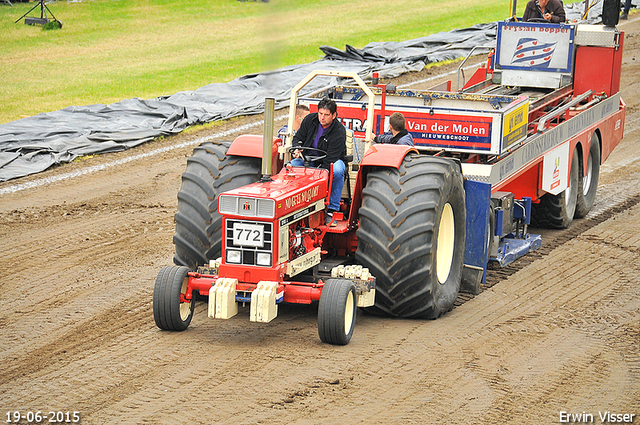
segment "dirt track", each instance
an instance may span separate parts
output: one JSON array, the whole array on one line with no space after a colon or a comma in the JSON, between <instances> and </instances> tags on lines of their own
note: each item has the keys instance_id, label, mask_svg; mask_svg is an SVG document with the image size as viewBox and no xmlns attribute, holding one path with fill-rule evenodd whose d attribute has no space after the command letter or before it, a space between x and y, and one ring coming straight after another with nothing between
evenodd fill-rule
<instances>
[{"instance_id":1,"label":"dirt track","mask_svg":"<svg viewBox=\"0 0 640 425\"><path fill-rule=\"evenodd\" d=\"M191 327L184 333L167 333L156 329L151 309L152 289L157 270L171 262L176 196L191 146L37 188L0 195L0 297L3 308L0 314L0 419L7 421L6 411L79 411L83 423L357 424L502 423L560 424L560 412L590 413L599 424L598 412L635 414L633 423L640 424L640 217L640 16L619 26L627 32L621 96L628 104L625 138L602 168L595 210L564 232L545 232L542 250L524 261L490 276L491 287L436 321L391 320L359 314L353 341L346 347L327 346L318 341L315 307L281 305L278 318L270 324L249 323L247 307L230 321L207 320L205 303L198 303ZM1 184L1 188L102 164L183 141L189 142L260 118L235 120L210 130L159 141L126 153L100 156L54 169L33 177ZM399 79L398 84L425 77L425 72Z\"/></svg>"}]
</instances>

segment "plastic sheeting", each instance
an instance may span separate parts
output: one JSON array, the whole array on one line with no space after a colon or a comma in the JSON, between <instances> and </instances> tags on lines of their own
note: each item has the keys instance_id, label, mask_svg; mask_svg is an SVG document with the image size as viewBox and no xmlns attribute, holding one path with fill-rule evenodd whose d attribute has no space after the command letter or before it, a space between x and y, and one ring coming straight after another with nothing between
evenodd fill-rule
<instances>
[{"instance_id":1,"label":"plastic sheeting","mask_svg":"<svg viewBox=\"0 0 640 425\"><path fill-rule=\"evenodd\" d=\"M292 88L314 69L356 71L364 80L370 80L371 72L378 72L382 78L392 78L407 72L421 70L426 64L466 56L474 46L494 47L496 23L490 23L402 42L376 42L359 49L347 45L344 51L332 47L322 46L325 57L313 63L283 68L275 71L242 76L228 83L210 84L194 91L186 91L149 100L130 99L108 105L71 106L55 112L45 113L0 125L0 182L40 172L55 164L66 162L83 155L121 151L149 141L156 137L178 133L189 126L244 115L261 113L264 109L264 98L274 97L277 109L287 106ZM318 77L305 87L301 95L307 95L337 81ZM566 6L568 19L578 19L584 8L581 3ZM600 16L597 5L590 11L590 16Z\"/></svg>"}]
</instances>

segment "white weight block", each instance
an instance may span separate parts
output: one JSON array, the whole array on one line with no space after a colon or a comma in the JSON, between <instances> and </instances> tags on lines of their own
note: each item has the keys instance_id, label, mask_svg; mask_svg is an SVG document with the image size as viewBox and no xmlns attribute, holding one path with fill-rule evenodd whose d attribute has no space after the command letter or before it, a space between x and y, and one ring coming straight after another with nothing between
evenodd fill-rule
<instances>
[{"instance_id":1,"label":"white weight block","mask_svg":"<svg viewBox=\"0 0 640 425\"><path fill-rule=\"evenodd\" d=\"M354 267L348 266L350 267L345 268L344 277L346 279L354 279L355 277L355 271Z\"/></svg>"},{"instance_id":2,"label":"white weight block","mask_svg":"<svg viewBox=\"0 0 640 425\"><path fill-rule=\"evenodd\" d=\"M214 309L214 317L218 319L228 319L236 315L238 311L238 306L235 299L238 280L229 278L218 278L215 285L210 292L209 309L211 311L211 292L215 292ZM212 317L210 311L208 317Z\"/></svg>"},{"instance_id":3,"label":"white weight block","mask_svg":"<svg viewBox=\"0 0 640 425\"><path fill-rule=\"evenodd\" d=\"M251 297L250 316L250 321L257 322L267 323L274 319L277 315L276 295L279 284L278 282L266 281L260 281L256 289L252 293Z\"/></svg>"},{"instance_id":4,"label":"white weight block","mask_svg":"<svg viewBox=\"0 0 640 425\"><path fill-rule=\"evenodd\" d=\"M216 296L215 289L217 282L218 281L222 280L222 278L218 278L220 279L217 279L216 284L212 285L212 286L209 292L208 307L208 309L207 314L209 318L215 318L215 306Z\"/></svg>"},{"instance_id":5,"label":"white weight block","mask_svg":"<svg viewBox=\"0 0 640 425\"><path fill-rule=\"evenodd\" d=\"M369 307L374 305L375 301L375 289L372 289L367 292L364 292L357 295L357 306L360 307Z\"/></svg>"}]
</instances>

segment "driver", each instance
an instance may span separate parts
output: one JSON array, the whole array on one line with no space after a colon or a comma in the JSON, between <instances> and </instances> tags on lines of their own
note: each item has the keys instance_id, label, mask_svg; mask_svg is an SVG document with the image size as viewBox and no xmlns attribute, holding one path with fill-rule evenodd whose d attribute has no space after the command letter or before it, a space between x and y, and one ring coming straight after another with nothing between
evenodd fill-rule
<instances>
[{"instance_id":1,"label":"driver","mask_svg":"<svg viewBox=\"0 0 640 425\"><path fill-rule=\"evenodd\" d=\"M552 23L566 22L566 17L563 5L560 0L531 0L527 3L522 20L525 22L535 19L543 19Z\"/></svg>"},{"instance_id":2,"label":"driver","mask_svg":"<svg viewBox=\"0 0 640 425\"><path fill-rule=\"evenodd\" d=\"M327 153L326 157L315 162L311 165L329 170L333 163L333 175L329 205L327 210L326 223L332 222L332 213L339 210L341 196L344 182L345 164L342 159L346 154L346 129L337 119L337 107L336 102L326 97L318 103L318 112L307 115L302 122L299 129L294 136L291 145L316 148ZM295 150L292 155L294 159L290 162L292 166L303 166L304 162L302 158L302 150ZM305 153L308 157L310 153Z\"/></svg>"}]
</instances>

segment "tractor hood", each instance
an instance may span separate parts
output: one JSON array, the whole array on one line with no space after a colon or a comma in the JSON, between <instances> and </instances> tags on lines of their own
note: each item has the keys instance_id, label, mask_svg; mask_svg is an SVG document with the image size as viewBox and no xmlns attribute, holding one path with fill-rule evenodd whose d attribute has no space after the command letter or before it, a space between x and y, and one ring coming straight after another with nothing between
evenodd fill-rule
<instances>
[{"instance_id":1,"label":"tractor hood","mask_svg":"<svg viewBox=\"0 0 640 425\"><path fill-rule=\"evenodd\" d=\"M225 192L219 196L219 205L218 209L220 214L246 217L272 219L285 216L317 201L326 198L328 194L328 185L329 173L325 169L298 167L285 167L268 182L258 182Z\"/></svg>"}]
</instances>

